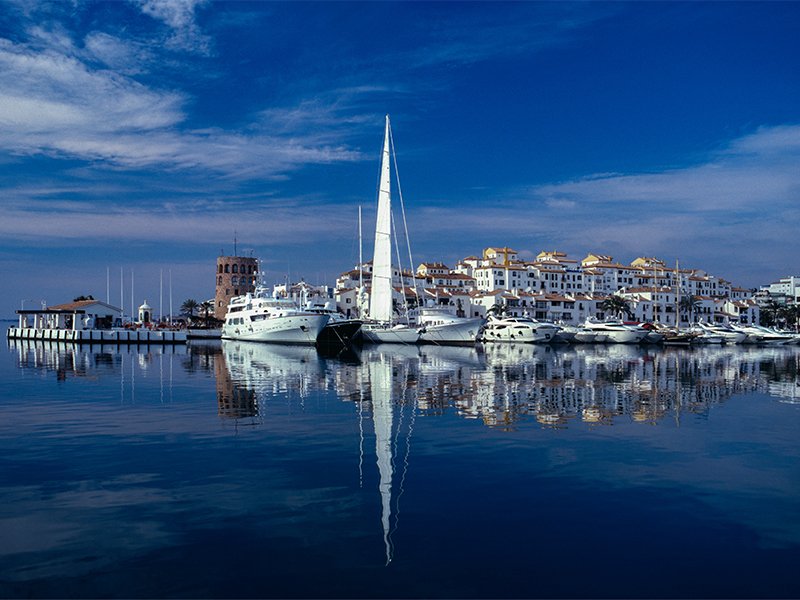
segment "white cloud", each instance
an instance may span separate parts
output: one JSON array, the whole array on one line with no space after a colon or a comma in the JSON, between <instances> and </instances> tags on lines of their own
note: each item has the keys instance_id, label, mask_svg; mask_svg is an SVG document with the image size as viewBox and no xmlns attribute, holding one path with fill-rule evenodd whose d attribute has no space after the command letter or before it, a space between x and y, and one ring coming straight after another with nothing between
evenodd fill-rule
<instances>
[{"instance_id":1,"label":"white cloud","mask_svg":"<svg viewBox=\"0 0 800 600\"><path fill-rule=\"evenodd\" d=\"M134 70L138 46L105 34L93 33L86 37L86 50L77 49L63 32L38 28L34 31L37 48L0 39L0 149L19 155L41 154L92 161L115 166L139 168L152 167L162 170L187 169L210 169L226 176L250 176L275 177L304 164L356 160L358 153L343 147L332 129L316 128L314 134L298 133L297 123L321 122L326 109L317 105L300 107L281 116L284 124L271 130L266 127L277 122L277 113L268 113L269 119L242 132L210 128L203 130L183 130L184 106L188 99L181 93L144 86L131 77L111 70L93 68L84 59L99 60L107 65Z\"/></svg>"},{"instance_id":2,"label":"white cloud","mask_svg":"<svg viewBox=\"0 0 800 600\"><path fill-rule=\"evenodd\" d=\"M168 45L174 48L202 54L209 54L211 42L209 37L201 33L200 29L196 22L195 12L197 8L207 4L207 0L133 0L143 13L164 23L174 31L168 41Z\"/></svg>"},{"instance_id":3,"label":"white cloud","mask_svg":"<svg viewBox=\"0 0 800 600\"><path fill-rule=\"evenodd\" d=\"M420 241L470 238L494 244L510 243L519 249L557 248L573 255L591 251L613 254L624 261L643 255L657 255L669 260L679 257L689 265L708 269L722 276L741 279L742 284L755 285L763 280L785 275L796 266L800 240L796 232L800 226L800 125L761 128L726 145L699 164L657 173L637 174L600 174L570 181L534 186L521 190L506 191L484 208L469 210L458 202L454 208L430 207L417 210L422 218L409 217L418 223L414 231Z\"/></svg>"}]
</instances>

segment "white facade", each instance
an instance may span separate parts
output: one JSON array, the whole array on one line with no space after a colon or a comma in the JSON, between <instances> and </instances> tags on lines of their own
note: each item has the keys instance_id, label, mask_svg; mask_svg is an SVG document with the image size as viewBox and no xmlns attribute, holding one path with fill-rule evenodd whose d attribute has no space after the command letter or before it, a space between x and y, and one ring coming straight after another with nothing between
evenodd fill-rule
<instances>
[{"instance_id":1,"label":"white facade","mask_svg":"<svg viewBox=\"0 0 800 600\"><path fill-rule=\"evenodd\" d=\"M608 255L590 254L580 261L568 257L566 253L554 250L541 252L530 262L520 260L518 251L506 247L493 247L484 249L482 257L468 256L447 271L443 263L423 263L418 267L417 287L426 290L425 299L454 307L457 297L466 316L484 316L493 305L502 305L508 314L578 324L591 316L604 317L601 303L610 294L620 294L629 301L634 320L675 326L679 314L682 327L698 321L712 322L737 321L758 322L758 309L749 290L735 287L729 282L699 269L668 268L662 260L650 257L638 257L628 265L621 264ZM358 267L337 279L337 291L357 287ZM677 309L678 291L682 298L693 297L695 307L691 313ZM779 282L782 290L792 286L796 293L800 293L800 278L788 278ZM342 291L342 299L336 298L341 310L346 310L347 293ZM367 282L371 265L364 264L364 277ZM400 274L395 269L395 286L400 287ZM402 295L398 291L396 300L402 302Z\"/></svg>"}]
</instances>

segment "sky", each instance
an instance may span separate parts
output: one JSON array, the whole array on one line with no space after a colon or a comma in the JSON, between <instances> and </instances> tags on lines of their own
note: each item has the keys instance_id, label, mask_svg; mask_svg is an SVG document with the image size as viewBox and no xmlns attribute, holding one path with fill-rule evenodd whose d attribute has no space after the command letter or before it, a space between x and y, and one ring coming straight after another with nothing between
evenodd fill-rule
<instances>
[{"instance_id":1,"label":"sky","mask_svg":"<svg viewBox=\"0 0 800 600\"><path fill-rule=\"evenodd\" d=\"M0 0L0 317L13 318L16 308L58 304L87 293L129 309L133 277L134 302L167 308L171 280L173 304L213 297L216 256L236 252L262 258L267 283L300 280L329 284L358 261L358 206L363 207L364 255L370 258L384 115L390 115L413 260L454 262L490 246L510 246L528 260L543 250L560 250L579 260L591 252L611 255L625 265L640 256L656 256L671 265L699 268L749 288L800 273L800 2L514 2L214 2L207 0L62 1Z\"/></svg>"}]
</instances>

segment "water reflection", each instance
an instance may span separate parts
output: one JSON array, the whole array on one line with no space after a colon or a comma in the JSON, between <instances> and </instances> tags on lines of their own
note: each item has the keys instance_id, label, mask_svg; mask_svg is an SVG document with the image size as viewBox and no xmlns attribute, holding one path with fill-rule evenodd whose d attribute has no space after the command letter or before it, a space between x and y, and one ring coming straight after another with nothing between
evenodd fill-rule
<instances>
[{"instance_id":1,"label":"water reflection","mask_svg":"<svg viewBox=\"0 0 800 600\"><path fill-rule=\"evenodd\" d=\"M507 551L512 583L506 596L529 593L530 555L549 573L569 566L576 548L605 549L615 557L643 543L669 559L683 543L694 544L699 529L708 543L704 555L732 560L759 544L796 548L800 537L796 516L796 409L773 402L725 402L732 397L757 391L787 403L798 402L800 350L792 348L735 348L659 349L616 346L562 348L501 345L473 348L376 346L354 355L319 356L313 349L238 342L195 344L184 347L73 346L16 341L9 344L20 397L9 396L4 409L4 453L11 458L0 488L9 499L0 515L0 556L11 563L9 580L51 577L55 590L63 578L77 575L91 582L118 558L161 565L158 582L132 590L132 595L158 595L187 557L209 552L196 571L180 577L181 585L215 574L229 586L274 563L277 573L295 569L276 595L326 595L328 587L292 588L300 582L351 575L342 596L396 589L413 596L417 588L401 586L435 561L467 583L455 590L446 576L439 595L469 595L473 566L462 557ZM197 586L184 595L264 596L262 589ZM583 562L598 582L612 565L588 551ZM118 588L113 580L99 592L80 587L74 595L105 595ZM721 418L681 420L717 408ZM37 595L21 585L0 596ZM254 559L231 576L243 554ZM738 538L722 537L739 528L747 532ZM674 530L686 533L670 546ZM231 556L217 571L209 566ZM722 568L709 581L723 581Z\"/></svg>"},{"instance_id":2,"label":"water reflection","mask_svg":"<svg viewBox=\"0 0 800 600\"><path fill-rule=\"evenodd\" d=\"M256 423L263 417L264 405L280 395L303 404L310 395L332 392L345 402L364 403L374 409L376 390L388 398L391 405L406 406L430 417L452 409L466 419L478 419L490 427L512 428L531 420L543 426L561 428L579 422L594 425L611 425L619 419L654 424L665 418L679 418L682 413L702 413L735 394L759 391L789 403L800 403L800 350L794 347L745 348L741 347L673 348L662 349L624 345L562 347L498 344L472 348L427 346L373 346L356 353L324 357L311 347L234 342L193 344L188 346L86 346L11 340L8 347L16 353L18 367L54 376L58 380L114 375L120 379L120 394L129 400L135 399L137 377L158 375L162 394L168 394L176 369L188 374L207 373L215 378L219 417L226 419L248 419Z\"/></svg>"}]
</instances>

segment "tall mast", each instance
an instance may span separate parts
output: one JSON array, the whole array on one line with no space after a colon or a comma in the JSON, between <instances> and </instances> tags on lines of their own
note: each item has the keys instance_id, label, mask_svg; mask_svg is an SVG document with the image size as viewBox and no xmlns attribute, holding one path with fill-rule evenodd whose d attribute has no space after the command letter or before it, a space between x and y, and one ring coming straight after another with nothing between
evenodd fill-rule
<instances>
[{"instance_id":1,"label":"tall mast","mask_svg":"<svg viewBox=\"0 0 800 600\"><path fill-rule=\"evenodd\" d=\"M676 284L676 331L680 326L680 281L679 262L676 258L675 276Z\"/></svg>"},{"instance_id":2,"label":"tall mast","mask_svg":"<svg viewBox=\"0 0 800 600\"><path fill-rule=\"evenodd\" d=\"M134 300L134 271L132 267L131 272L131 320L134 320L135 307Z\"/></svg>"},{"instance_id":3,"label":"tall mast","mask_svg":"<svg viewBox=\"0 0 800 600\"><path fill-rule=\"evenodd\" d=\"M159 321L163 321L163 267L160 271L160 283L159 304Z\"/></svg>"},{"instance_id":4,"label":"tall mast","mask_svg":"<svg viewBox=\"0 0 800 600\"><path fill-rule=\"evenodd\" d=\"M125 320L124 319L124 284L123 267L120 267L120 297L121 319Z\"/></svg>"},{"instance_id":5,"label":"tall mast","mask_svg":"<svg viewBox=\"0 0 800 600\"><path fill-rule=\"evenodd\" d=\"M110 305L110 267L107 266L107 292L106 303Z\"/></svg>"},{"instance_id":6,"label":"tall mast","mask_svg":"<svg viewBox=\"0 0 800 600\"><path fill-rule=\"evenodd\" d=\"M169 271L169 320L170 326L172 323L173 304L172 287L172 281L171 268Z\"/></svg>"},{"instance_id":7,"label":"tall mast","mask_svg":"<svg viewBox=\"0 0 800 600\"><path fill-rule=\"evenodd\" d=\"M383 147L379 187L372 274L372 291L370 295L369 313L371 318L383 322L388 322L392 320L392 296L391 233L392 229L391 212L390 167L389 135L390 127L388 114L385 119L385 134Z\"/></svg>"}]
</instances>

